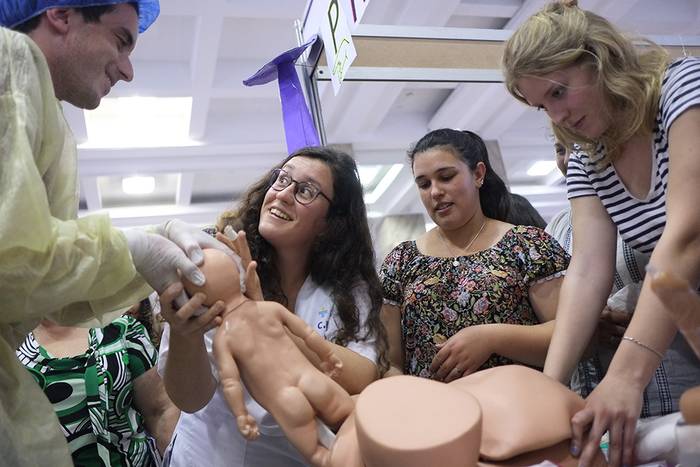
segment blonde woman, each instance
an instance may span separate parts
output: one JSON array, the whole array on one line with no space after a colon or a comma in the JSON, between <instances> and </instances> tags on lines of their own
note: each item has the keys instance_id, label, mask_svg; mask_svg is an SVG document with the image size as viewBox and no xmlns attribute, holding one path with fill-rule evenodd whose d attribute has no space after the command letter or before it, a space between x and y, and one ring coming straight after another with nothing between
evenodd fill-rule
<instances>
[{"instance_id":1,"label":"blonde woman","mask_svg":"<svg viewBox=\"0 0 700 467\"><path fill-rule=\"evenodd\" d=\"M570 148L575 142L581 149L571 153L567 176L568 195L572 209L574 240L572 260L563 284L557 312L557 323L545 365L545 373L566 382L594 331L596 321L610 291L614 269L616 230L631 247L651 254L651 263L662 269L672 270L695 286L700 282L700 125L700 60L688 56L672 62L661 48L650 42L639 49L602 17L578 8L575 1L552 3L526 21L507 42L503 62L506 84L513 97L548 113L557 139ZM645 281L633 318L606 375L586 401L586 408L572 418L574 454L581 454L581 465L588 464L605 430L610 430L610 465L632 465L636 421L639 417L643 392L677 331Z\"/></svg>"}]
</instances>

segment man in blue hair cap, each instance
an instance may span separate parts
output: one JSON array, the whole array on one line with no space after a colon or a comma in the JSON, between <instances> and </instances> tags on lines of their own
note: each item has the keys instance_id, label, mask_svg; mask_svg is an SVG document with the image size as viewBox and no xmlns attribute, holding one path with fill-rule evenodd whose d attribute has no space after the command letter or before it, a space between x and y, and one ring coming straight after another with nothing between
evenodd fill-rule
<instances>
[{"instance_id":1,"label":"man in blue hair cap","mask_svg":"<svg viewBox=\"0 0 700 467\"><path fill-rule=\"evenodd\" d=\"M40 48L48 63L57 98L81 108L94 109L118 80L132 81L133 71L129 56L136 43L138 32L148 28L159 12L158 0L142 0L137 2L96 0L8 0L0 3L0 24L29 35Z\"/></svg>"},{"instance_id":2,"label":"man in blue hair cap","mask_svg":"<svg viewBox=\"0 0 700 467\"><path fill-rule=\"evenodd\" d=\"M45 465L72 466L65 439L50 404L29 374L19 365L14 352L19 342L44 316L60 324L93 326L104 313L136 303L153 289L162 292L168 287L178 287L178 270L196 284L205 281L196 264L202 264L202 246L230 250L196 228L176 220L152 229L122 231L113 227L107 215L93 215L78 219L77 147L62 113L61 100L81 108L94 109L118 80L131 81L134 73L129 57L135 45L139 31L144 31L159 14L158 0L121 1L117 0L0 0L0 26L13 27L16 31L0 27L0 203L0 465L27 466ZM215 318L211 309L201 316L188 318L205 327Z\"/></svg>"},{"instance_id":3,"label":"man in blue hair cap","mask_svg":"<svg viewBox=\"0 0 700 467\"><path fill-rule=\"evenodd\" d=\"M3 0L0 4L0 21L2 26L19 31L28 32L38 25L38 20L41 14L50 9L59 7L80 9L84 17L89 20L96 21L105 12L113 11L118 4L129 3L137 10L139 21L139 33L144 33L156 19L160 13L159 0ZM31 20L35 20L33 24L29 24Z\"/></svg>"}]
</instances>

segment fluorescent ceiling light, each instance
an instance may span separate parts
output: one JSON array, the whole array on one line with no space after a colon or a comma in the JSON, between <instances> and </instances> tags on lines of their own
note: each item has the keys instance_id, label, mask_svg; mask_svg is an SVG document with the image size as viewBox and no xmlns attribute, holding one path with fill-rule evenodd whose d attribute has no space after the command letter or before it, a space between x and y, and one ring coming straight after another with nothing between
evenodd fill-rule
<instances>
[{"instance_id":1,"label":"fluorescent ceiling light","mask_svg":"<svg viewBox=\"0 0 700 467\"><path fill-rule=\"evenodd\" d=\"M377 184L373 191L364 195L364 200L366 204L372 204L376 202L394 181L403 168L404 164L393 164L389 169L381 180Z\"/></svg>"},{"instance_id":2,"label":"fluorescent ceiling light","mask_svg":"<svg viewBox=\"0 0 700 467\"><path fill-rule=\"evenodd\" d=\"M527 176L538 177L547 175L557 168L556 161L552 160L540 160L533 163L531 167L527 170Z\"/></svg>"},{"instance_id":3,"label":"fluorescent ceiling light","mask_svg":"<svg viewBox=\"0 0 700 467\"><path fill-rule=\"evenodd\" d=\"M132 195L151 194L155 188L155 178L151 176L133 176L131 177L126 177L122 179L122 188L124 193Z\"/></svg>"},{"instance_id":4,"label":"fluorescent ceiling light","mask_svg":"<svg viewBox=\"0 0 700 467\"><path fill-rule=\"evenodd\" d=\"M358 171L361 183L364 189L368 189L371 185L382 168L382 165L358 165Z\"/></svg>"},{"instance_id":5,"label":"fluorescent ceiling light","mask_svg":"<svg viewBox=\"0 0 700 467\"><path fill-rule=\"evenodd\" d=\"M88 139L80 148L111 148L192 146L200 143L190 139L189 135L192 101L192 97L161 98L153 97L121 97L119 98L104 98L97 109L84 112Z\"/></svg>"}]
</instances>

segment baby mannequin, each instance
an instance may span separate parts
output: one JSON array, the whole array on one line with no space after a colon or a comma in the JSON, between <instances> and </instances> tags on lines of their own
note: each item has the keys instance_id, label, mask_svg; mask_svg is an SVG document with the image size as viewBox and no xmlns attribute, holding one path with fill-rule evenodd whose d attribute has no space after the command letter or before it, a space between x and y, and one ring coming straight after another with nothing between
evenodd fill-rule
<instances>
[{"instance_id":1,"label":"baby mannequin","mask_svg":"<svg viewBox=\"0 0 700 467\"><path fill-rule=\"evenodd\" d=\"M334 354L330 345L301 319L276 302L252 301L241 293L241 267L225 254L215 249L204 249L204 264L200 268L207 280L202 288L185 281L185 287L189 294L204 292L207 297L206 306L222 299L226 305L226 311L222 314L223 320L214 337L213 351L219 372L220 387L244 437L250 440L257 438L259 434L256 421L248 412L244 402L242 379L251 396L273 416L289 440L310 463L316 466L327 465L329 451L318 442L316 415L331 427L337 427L353 410L352 399L342 387L311 364L294 343L288 332L297 336L322 360L322 367L327 375L335 375L343 365Z\"/></svg>"},{"instance_id":2,"label":"baby mannequin","mask_svg":"<svg viewBox=\"0 0 700 467\"><path fill-rule=\"evenodd\" d=\"M566 467L578 465L578 461L569 454L570 418L584 403L580 397L557 382L535 370L515 364L481 371L447 384L409 376L400 376L383 379L371 384L358 397L355 410L341 427L331 448L330 465L337 467L350 467L448 465L491 467L535 465L547 460ZM600 452L591 465L595 467L606 465ZM440 461L426 463L426 458Z\"/></svg>"},{"instance_id":3,"label":"baby mannequin","mask_svg":"<svg viewBox=\"0 0 700 467\"><path fill-rule=\"evenodd\" d=\"M402 375L381 380L370 385L362 392L357 400L355 411L355 423L359 448L366 467L418 467L437 464L442 467L474 467L478 459L481 436L481 410L475 398L466 392L456 390L443 383L423 378Z\"/></svg>"}]
</instances>

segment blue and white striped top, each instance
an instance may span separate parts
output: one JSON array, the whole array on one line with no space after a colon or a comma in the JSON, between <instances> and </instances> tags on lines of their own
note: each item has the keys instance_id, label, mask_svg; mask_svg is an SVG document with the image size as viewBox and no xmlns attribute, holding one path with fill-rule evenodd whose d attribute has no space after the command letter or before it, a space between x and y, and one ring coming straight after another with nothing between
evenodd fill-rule
<instances>
[{"instance_id":1,"label":"blue and white striped top","mask_svg":"<svg viewBox=\"0 0 700 467\"><path fill-rule=\"evenodd\" d=\"M659 110L653 132L653 166L650 192L643 200L630 195L611 163L601 169L595 165L603 156L604 147L599 146L594 158L581 151L574 151L569 160L566 179L569 199L587 196L598 196L625 242L635 249L643 253L651 253L662 234L666 220L666 199L668 179L669 155L668 133L675 119L691 107L700 105L700 57L684 57L670 64L663 79Z\"/></svg>"}]
</instances>

